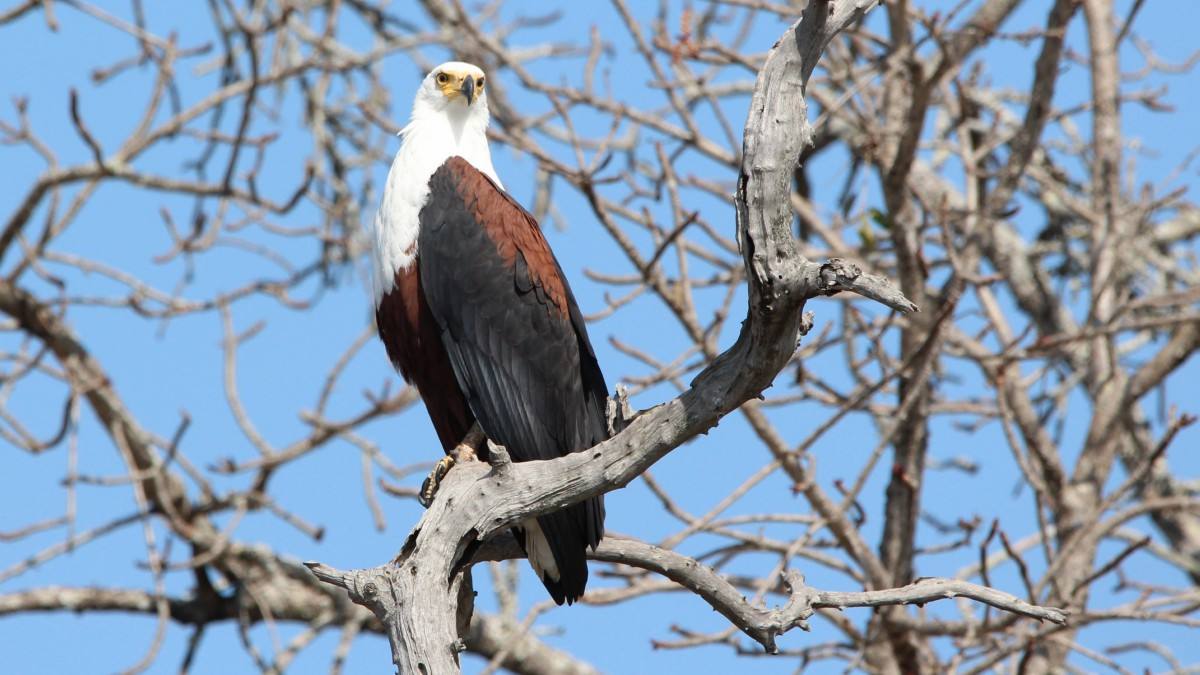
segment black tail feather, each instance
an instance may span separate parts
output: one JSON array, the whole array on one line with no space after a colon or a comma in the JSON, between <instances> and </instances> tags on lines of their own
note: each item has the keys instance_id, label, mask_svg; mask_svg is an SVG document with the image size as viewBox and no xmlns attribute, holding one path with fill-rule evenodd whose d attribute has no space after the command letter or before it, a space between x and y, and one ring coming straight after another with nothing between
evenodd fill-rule
<instances>
[{"instance_id":1,"label":"black tail feather","mask_svg":"<svg viewBox=\"0 0 1200 675\"><path fill-rule=\"evenodd\" d=\"M556 580L547 575L542 575L541 581L557 605L572 604L584 594L588 578L586 554L587 548L595 548L601 539L604 509L602 497L594 497L560 511L538 517L538 523L548 543L561 577ZM517 531L517 540L528 555L524 532Z\"/></svg>"}]
</instances>

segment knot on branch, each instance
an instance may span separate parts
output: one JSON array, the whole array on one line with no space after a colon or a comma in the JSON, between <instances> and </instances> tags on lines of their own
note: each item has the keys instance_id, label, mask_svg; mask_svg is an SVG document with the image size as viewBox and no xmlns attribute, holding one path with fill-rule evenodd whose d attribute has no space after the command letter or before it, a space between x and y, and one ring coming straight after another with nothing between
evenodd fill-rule
<instances>
[{"instance_id":1,"label":"knot on branch","mask_svg":"<svg viewBox=\"0 0 1200 675\"><path fill-rule=\"evenodd\" d=\"M760 643L769 654L778 654L778 649L774 638L798 627L805 631L811 630L807 620L814 613L813 604L818 594L805 584L804 576L799 571L789 570L783 574L783 582L790 594L788 602L782 607L772 610L761 610L755 625L746 627L745 633Z\"/></svg>"},{"instance_id":2,"label":"knot on branch","mask_svg":"<svg viewBox=\"0 0 1200 675\"><path fill-rule=\"evenodd\" d=\"M495 444L489 439L487 443L489 462L494 472L497 476L504 477L508 476L512 469L512 459L504 446Z\"/></svg>"},{"instance_id":3,"label":"knot on branch","mask_svg":"<svg viewBox=\"0 0 1200 675\"><path fill-rule=\"evenodd\" d=\"M346 571L339 570L321 563L312 561L303 563L320 581L345 589L349 597L354 603L368 608L381 619L395 611L400 603L393 593L382 591L392 587L392 581L387 578L388 568L384 567Z\"/></svg>"},{"instance_id":4,"label":"knot on branch","mask_svg":"<svg viewBox=\"0 0 1200 675\"><path fill-rule=\"evenodd\" d=\"M799 329L800 336L807 336L814 326L815 313L810 311L802 313Z\"/></svg>"},{"instance_id":5,"label":"knot on branch","mask_svg":"<svg viewBox=\"0 0 1200 675\"><path fill-rule=\"evenodd\" d=\"M607 430L610 437L614 436L627 427L634 417L628 398L628 391L624 384L618 384L613 397L609 398L606 403L606 414Z\"/></svg>"},{"instance_id":6,"label":"knot on branch","mask_svg":"<svg viewBox=\"0 0 1200 675\"><path fill-rule=\"evenodd\" d=\"M852 285L862 274L861 268L841 258L833 258L821 266L819 273L821 289L829 289L831 293L835 293Z\"/></svg>"}]
</instances>

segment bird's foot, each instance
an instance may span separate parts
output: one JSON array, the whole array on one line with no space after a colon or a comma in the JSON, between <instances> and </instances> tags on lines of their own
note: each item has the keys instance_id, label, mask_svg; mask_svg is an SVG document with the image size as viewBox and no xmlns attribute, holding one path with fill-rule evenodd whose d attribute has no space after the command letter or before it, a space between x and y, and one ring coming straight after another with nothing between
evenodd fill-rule
<instances>
[{"instance_id":1,"label":"bird's foot","mask_svg":"<svg viewBox=\"0 0 1200 675\"><path fill-rule=\"evenodd\" d=\"M441 481L455 464L455 459L453 455L447 455L435 463L434 467L430 473L423 482L418 495L418 501L423 507L427 508L432 504L433 500Z\"/></svg>"},{"instance_id":2,"label":"bird's foot","mask_svg":"<svg viewBox=\"0 0 1200 675\"><path fill-rule=\"evenodd\" d=\"M418 497L419 503L426 508L431 505L441 482L453 466L458 463L475 461L479 460L478 451L486 442L486 438L476 422L461 442L444 457L437 462L427 478L423 482Z\"/></svg>"}]
</instances>

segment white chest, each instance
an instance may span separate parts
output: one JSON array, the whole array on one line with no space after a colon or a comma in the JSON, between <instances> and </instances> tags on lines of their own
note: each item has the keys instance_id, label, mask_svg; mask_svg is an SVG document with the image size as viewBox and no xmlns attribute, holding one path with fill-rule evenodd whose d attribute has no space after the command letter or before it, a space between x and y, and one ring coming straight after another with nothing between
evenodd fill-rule
<instances>
[{"instance_id":1,"label":"white chest","mask_svg":"<svg viewBox=\"0 0 1200 675\"><path fill-rule=\"evenodd\" d=\"M373 294L376 307L393 286L396 271L408 268L416 260L419 230L419 215L429 196L429 178L450 156L461 156L499 184L492 163L483 126L453 125L444 118L440 120L415 120L404 130L404 139L390 169L380 205L375 217L373 231Z\"/></svg>"}]
</instances>

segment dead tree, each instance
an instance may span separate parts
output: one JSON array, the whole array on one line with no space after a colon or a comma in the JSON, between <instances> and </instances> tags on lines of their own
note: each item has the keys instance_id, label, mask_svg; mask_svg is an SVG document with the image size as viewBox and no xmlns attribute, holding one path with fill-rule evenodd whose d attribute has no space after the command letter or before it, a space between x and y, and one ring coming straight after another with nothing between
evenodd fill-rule
<instances>
[{"instance_id":1,"label":"dead tree","mask_svg":"<svg viewBox=\"0 0 1200 675\"><path fill-rule=\"evenodd\" d=\"M316 651L338 673L348 658L386 659L382 637L391 637L397 661L453 671L460 646L465 667L541 674L620 670L619 652L662 664L696 648L728 670L768 656L794 668L821 661L875 673L1185 669L1200 577L1200 518L1192 402L1200 332L1200 213L1195 198L1190 98L1173 96L1198 60L1165 29L1178 20L1169 3L1010 0L860 2L741 0L587 5L527 16L519 3L372 0L175 3L13 0L0 11L0 39L17 52L0 121L0 433L0 642L26 645L8 666L38 671L79 669L61 636L24 618L44 611L102 626L115 612L143 617L122 643L87 655L93 670L206 669L207 644L230 638L261 673L280 673ZM496 157L507 185L551 232L611 381L621 381L611 442L557 462L456 468L437 504L420 512L415 486L436 455L416 392L398 382L375 343L364 290L365 232L415 78L451 54L487 70ZM592 558L590 591L570 610L556 610L522 578L506 522L623 485L609 501L609 536ZM649 632L614 623L621 651L544 634L601 606L641 619L649 597L676 598ZM351 573L318 566L321 581L298 560L373 565L401 548L401 561ZM475 542L471 579L447 572ZM419 522L406 548L395 523ZM318 638L333 632L338 645L322 655Z\"/></svg>"}]
</instances>

